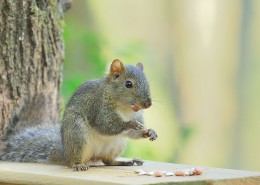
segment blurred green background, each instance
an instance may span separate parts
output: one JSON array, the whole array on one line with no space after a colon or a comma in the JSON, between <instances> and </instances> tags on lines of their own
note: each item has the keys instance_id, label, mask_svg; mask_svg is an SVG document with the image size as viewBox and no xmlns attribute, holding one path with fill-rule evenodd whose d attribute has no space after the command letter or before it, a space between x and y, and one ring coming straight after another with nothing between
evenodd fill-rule
<instances>
[{"instance_id":1,"label":"blurred green background","mask_svg":"<svg viewBox=\"0 0 260 185\"><path fill-rule=\"evenodd\" d=\"M134 64L140 61L144 64L144 70L150 82L153 101L153 106L145 111L146 126L157 131L159 138L153 142L146 140L130 140L124 156L130 157L139 157L144 159L216 167L252 170L260 170L260 51L260 0L254 0L160 0L105 0L74 0L72 7L65 15L64 37L66 50L65 51L64 75L62 91L64 105L77 87L86 80L100 77L104 75L108 65L117 57L127 64Z\"/></svg>"}]
</instances>

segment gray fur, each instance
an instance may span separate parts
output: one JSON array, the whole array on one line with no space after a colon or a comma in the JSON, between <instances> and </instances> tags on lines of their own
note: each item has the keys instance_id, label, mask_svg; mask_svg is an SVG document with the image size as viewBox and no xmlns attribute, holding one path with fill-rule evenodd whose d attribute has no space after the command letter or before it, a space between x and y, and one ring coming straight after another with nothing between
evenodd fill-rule
<instances>
[{"instance_id":1,"label":"gray fur","mask_svg":"<svg viewBox=\"0 0 260 185\"><path fill-rule=\"evenodd\" d=\"M15 134L5 138L3 142L4 146L4 150L0 151L0 159L6 161L27 162L50 163L60 164L64 164L61 140L60 133L60 126L52 124L44 124L44 125L28 128L22 131L20 131Z\"/></svg>"},{"instance_id":2,"label":"gray fur","mask_svg":"<svg viewBox=\"0 0 260 185\"><path fill-rule=\"evenodd\" d=\"M90 148L84 149L84 146L90 142L88 138L91 128L101 135L110 136L116 136L122 134L122 137L140 138L144 137L143 135L144 129L141 128L144 126L142 110L136 113L132 113L132 120L124 121L117 111L121 109L126 109L135 104L143 107L147 101L151 101L150 94L149 84L142 70L141 70L134 66L125 65L122 73L120 73L118 77L110 73L105 77L99 80L87 81L79 87L71 98L64 113L62 121L61 133L66 161L68 165L71 165L79 163L86 163L89 161L84 161L82 152L85 150L91 150ZM134 84L132 88L129 89L125 87L125 82L130 79ZM116 157L122 153L122 150L118 154L111 156L108 160L113 161ZM90 156L91 160L95 160L99 157Z\"/></svg>"}]
</instances>

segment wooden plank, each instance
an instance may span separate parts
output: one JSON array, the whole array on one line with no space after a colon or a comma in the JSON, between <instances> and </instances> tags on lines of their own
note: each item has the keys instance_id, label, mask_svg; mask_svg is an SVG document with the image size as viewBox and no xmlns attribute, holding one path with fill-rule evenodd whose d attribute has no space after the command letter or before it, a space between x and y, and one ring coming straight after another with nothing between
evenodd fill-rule
<instances>
[{"instance_id":1,"label":"wooden plank","mask_svg":"<svg viewBox=\"0 0 260 185\"><path fill-rule=\"evenodd\" d=\"M4 183L7 184L43 184L41 185L52 184L56 185L65 184L79 184L77 185L85 184L97 185L110 184L158 184L162 183L166 184L187 185L243 185L260 185L260 172L245 171L226 169L208 168L204 168L204 173L199 176L191 176L179 177L175 176L167 177L139 176L132 171L135 169L142 169L146 171L156 171L154 170L172 171L178 168L183 169L194 167L189 165L172 164L168 163L153 162L149 161L145 162L144 166L120 167L111 167L99 165L100 166L91 167L88 171L82 172L74 172L70 169L65 168L64 166L26 163L13 163L0 161L0 184Z\"/></svg>"}]
</instances>

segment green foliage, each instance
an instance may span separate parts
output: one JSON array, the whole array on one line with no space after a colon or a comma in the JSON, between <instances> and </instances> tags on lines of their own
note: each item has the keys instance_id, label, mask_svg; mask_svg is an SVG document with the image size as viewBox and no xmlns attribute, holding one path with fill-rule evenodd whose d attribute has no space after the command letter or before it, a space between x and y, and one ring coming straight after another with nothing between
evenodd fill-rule
<instances>
[{"instance_id":1,"label":"green foliage","mask_svg":"<svg viewBox=\"0 0 260 185\"><path fill-rule=\"evenodd\" d=\"M131 41L133 42L127 43L115 51L115 52L119 59L126 60L128 64L129 63L135 64L140 61L135 61L138 60L142 61L142 58L140 58L143 54L145 51L144 44L141 42L135 41Z\"/></svg>"},{"instance_id":2,"label":"green foliage","mask_svg":"<svg viewBox=\"0 0 260 185\"><path fill-rule=\"evenodd\" d=\"M159 156L157 152L155 152L153 148L146 145L146 147L137 147L137 142L141 142L140 141L134 140L130 140L125 151L123 155L125 157L130 157L128 158L136 157L148 160L152 160L156 159L160 161L165 161L165 159L163 157ZM147 142L149 142L148 140Z\"/></svg>"},{"instance_id":3,"label":"green foliage","mask_svg":"<svg viewBox=\"0 0 260 185\"><path fill-rule=\"evenodd\" d=\"M185 126L181 128L180 131L180 136L182 140L182 144L185 144L189 142L189 141L194 135L196 131L196 127L189 126ZM194 124L189 124L192 125L196 125Z\"/></svg>"},{"instance_id":4,"label":"green foliage","mask_svg":"<svg viewBox=\"0 0 260 185\"><path fill-rule=\"evenodd\" d=\"M77 87L86 80L96 78L100 78L104 72L106 65L105 60L102 58L99 37L93 30L85 25L80 24L77 20L71 19L66 20L66 25L63 32L65 43L65 60L64 67L62 91L62 95L65 103L70 97Z\"/></svg>"}]
</instances>

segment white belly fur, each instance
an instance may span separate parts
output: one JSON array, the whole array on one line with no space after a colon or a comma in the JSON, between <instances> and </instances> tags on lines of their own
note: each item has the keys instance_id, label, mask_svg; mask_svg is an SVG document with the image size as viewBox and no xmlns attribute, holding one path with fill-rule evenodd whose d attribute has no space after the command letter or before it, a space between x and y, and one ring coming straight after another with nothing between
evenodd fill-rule
<instances>
[{"instance_id":1,"label":"white belly fur","mask_svg":"<svg viewBox=\"0 0 260 185\"><path fill-rule=\"evenodd\" d=\"M86 163L92 161L104 160L108 159L109 160L113 160L121 154L124 150L126 146L127 142L127 140L125 132L129 132L127 131L126 131L119 135L113 136L105 136L100 134L96 131L94 129L90 128L91 129L89 137L87 139L86 146L85 144L83 155L83 161L81 162ZM136 113L131 110L127 107L123 108L122 105L120 111L117 111L118 115L121 117L123 121L127 121L131 120Z\"/></svg>"},{"instance_id":2,"label":"white belly fur","mask_svg":"<svg viewBox=\"0 0 260 185\"><path fill-rule=\"evenodd\" d=\"M122 136L123 135L111 136L105 136L98 133L93 129L92 129L90 133L91 133L86 144L84 148L83 158L82 162L86 163L91 161L108 160L113 160L119 156L124 150L127 143L127 138Z\"/></svg>"}]
</instances>

